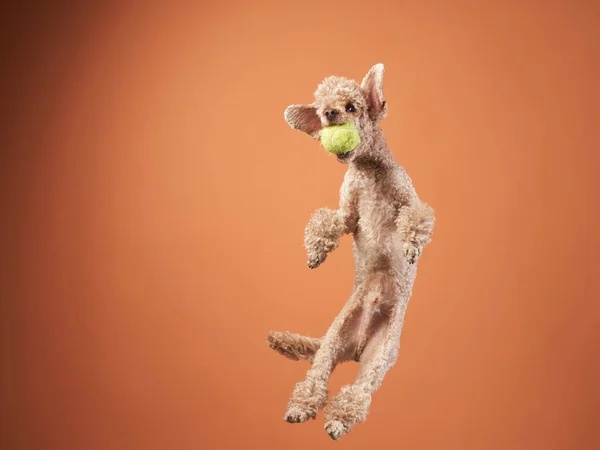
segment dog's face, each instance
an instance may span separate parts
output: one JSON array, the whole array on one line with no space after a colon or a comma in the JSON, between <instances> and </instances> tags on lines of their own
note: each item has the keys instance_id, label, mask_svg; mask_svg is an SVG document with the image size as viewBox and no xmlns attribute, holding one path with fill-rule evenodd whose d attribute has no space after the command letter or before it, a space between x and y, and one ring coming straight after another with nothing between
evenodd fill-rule
<instances>
[{"instance_id":1,"label":"dog's face","mask_svg":"<svg viewBox=\"0 0 600 450\"><path fill-rule=\"evenodd\" d=\"M387 108L383 95L382 85L384 68L382 64L377 64L371 68L360 85L354 81L343 77L331 76L324 79L315 92L315 101L309 105L290 105L285 112L285 119L292 128L305 132L315 139L319 139L319 132L323 127L353 122L361 136L361 142L358 147L351 152L337 157L339 162L349 163L358 156L369 151L373 127L386 116Z\"/></svg>"}]
</instances>

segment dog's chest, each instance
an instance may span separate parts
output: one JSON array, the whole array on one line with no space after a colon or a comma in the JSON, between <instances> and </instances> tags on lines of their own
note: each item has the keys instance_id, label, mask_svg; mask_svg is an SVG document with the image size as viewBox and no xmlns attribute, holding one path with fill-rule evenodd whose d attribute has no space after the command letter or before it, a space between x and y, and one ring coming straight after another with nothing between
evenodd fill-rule
<instances>
[{"instance_id":1,"label":"dog's chest","mask_svg":"<svg viewBox=\"0 0 600 450\"><path fill-rule=\"evenodd\" d=\"M395 222L396 213L391 192L385 179L381 180L371 177L364 177L361 181L361 185L358 204L359 220L359 227L363 233L378 235L383 232L393 229Z\"/></svg>"}]
</instances>

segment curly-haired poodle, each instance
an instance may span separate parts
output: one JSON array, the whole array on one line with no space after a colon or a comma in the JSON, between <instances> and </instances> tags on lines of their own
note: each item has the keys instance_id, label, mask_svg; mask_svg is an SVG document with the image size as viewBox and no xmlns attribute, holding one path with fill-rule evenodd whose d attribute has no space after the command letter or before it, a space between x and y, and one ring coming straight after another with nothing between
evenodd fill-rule
<instances>
[{"instance_id":1,"label":"curly-haired poodle","mask_svg":"<svg viewBox=\"0 0 600 450\"><path fill-rule=\"evenodd\" d=\"M348 166L340 192L339 209L319 208L311 217L306 228L304 243L307 250L309 268L316 268L325 261L327 254L335 249L341 236L352 232L355 267L355 282L350 298L322 338L313 338L287 332L271 332L267 340L270 347L289 358L309 360L312 364L304 379L295 386L284 419L292 424L316 417L318 410L325 406L326 416L325 429L333 439L338 439L366 418L372 394L381 384L385 374L397 359L402 325L416 275L416 266L424 246L430 242L434 221L434 211L426 204L421 202L406 171L396 162L388 147L379 123L387 114L387 105L384 99L382 86L384 67L378 63L370 69L361 84L347 78L332 76L325 78L315 91L315 101L309 105L290 105L285 112L285 119L292 128L305 132L317 140L322 127L353 122L360 135L360 144L352 151L336 158ZM327 383L330 375L338 363L351 360L359 362L360 368L354 383L343 387L337 396L327 399Z\"/></svg>"}]
</instances>

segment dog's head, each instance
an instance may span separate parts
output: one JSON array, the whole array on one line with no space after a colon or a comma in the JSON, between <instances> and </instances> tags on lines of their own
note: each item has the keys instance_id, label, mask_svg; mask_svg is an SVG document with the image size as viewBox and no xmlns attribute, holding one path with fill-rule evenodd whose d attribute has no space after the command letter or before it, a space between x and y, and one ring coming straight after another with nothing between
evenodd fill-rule
<instances>
[{"instance_id":1,"label":"dog's head","mask_svg":"<svg viewBox=\"0 0 600 450\"><path fill-rule=\"evenodd\" d=\"M338 156L338 160L345 163L350 162L358 156L369 153L376 124L387 115L387 106L383 96L383 76L384 68L383 64L376 64L369 71L360 85L356 82L343 77L331 76L324 79L315 92L315 101L309 105L303 105L295 104L288 107L285 112L285 119L292 128L305 132L315 139L319 139L319 132L323 127L353 122L360 135L361 142L355 150L342 156Z\"/></svg>"}]
</instances>

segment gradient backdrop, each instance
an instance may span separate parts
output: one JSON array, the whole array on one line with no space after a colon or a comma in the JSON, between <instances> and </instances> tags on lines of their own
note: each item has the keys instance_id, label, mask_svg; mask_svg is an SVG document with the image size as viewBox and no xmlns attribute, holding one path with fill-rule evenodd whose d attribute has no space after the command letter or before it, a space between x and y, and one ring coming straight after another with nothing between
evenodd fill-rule
<instances>
[{"instance_id":1,"label":"gradient backdrop","mask_svg":"<svg viewBox=\"0 0 600 450\"><path fill-rule=\"evenodd\" d=\"M600 8L584 1L416 2L198 2L194 5L166 3L3 7L2 46L2 266L0 447L7 450L260 449L389 448L420 450L592 450L600 448L600 424L599 151ZM383 125L394 154L410 173L421 197L437 210L435 239L424 253L407 317L399 360L375 395L368 420L336 444L323 431L323 417L300 426L282 421L289 395L309 366L273 354L264 343L269 328L321 336L350 294L353 267L350 236L319 270L308 270L302 245L304 226L315 207L334 207L345 168L307 136L291 130L282 118L287 104L312 101L312 93L323 76L337 74L359 79L378 61L387 65L384 86L390 113ZM332 391L351 380L358 366L348 363L333 374Z\"/></svg>"}]
</instances>

